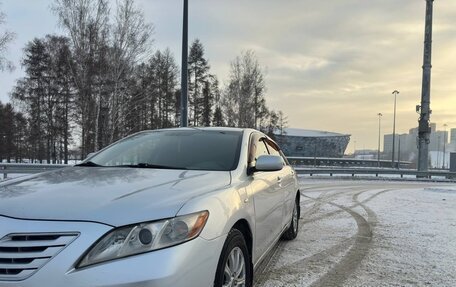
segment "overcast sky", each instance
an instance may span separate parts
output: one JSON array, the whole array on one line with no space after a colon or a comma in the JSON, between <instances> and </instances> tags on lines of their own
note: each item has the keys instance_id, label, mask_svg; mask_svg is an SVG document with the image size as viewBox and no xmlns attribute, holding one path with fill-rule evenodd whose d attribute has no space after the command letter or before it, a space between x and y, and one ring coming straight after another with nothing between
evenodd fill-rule
<instances>
[{"instance_id":1,"label":"overcast sky","mask_svg":"<svg viewBox=\"0 0 456 287\"><path fill-rule=\"evenodd\" d=\"M352 134L352 140L348 152L352 152L354 140L357 148L377 148L378 112L383 113L382 124L382 133L392 133L393 90L399 90L398 102L397 131L402 133L417 125L415 106L420 103L424 28L425 0L327 0L323 1L297 0L246 0L191 0L189 14L189 40L199 38L205 46L212 72L216 73L222 83L226 83L230 61L246 49L254 49L266 73L268 107L281 110L288 116L289 126L294 128L317 129ZM433 112L431 119L441 130L444 123L456 129L456 4L454 0L439 0L434 2L434 21L431 105ZM0 0L4 4L0 7L7 15L7 27L18 35L10 47L8 56L18 68L12 73L0 73L0 100L6 102L15 80L23 75L20 65L22 50L26 42L49 33L63 33L58 27L56 17L48 10L52 0ZM155 50L170 47L180 64L180 53L182 0L138 0L138 4L143 10L147 20L155 25Z\"/></svg>"}]
</instances>

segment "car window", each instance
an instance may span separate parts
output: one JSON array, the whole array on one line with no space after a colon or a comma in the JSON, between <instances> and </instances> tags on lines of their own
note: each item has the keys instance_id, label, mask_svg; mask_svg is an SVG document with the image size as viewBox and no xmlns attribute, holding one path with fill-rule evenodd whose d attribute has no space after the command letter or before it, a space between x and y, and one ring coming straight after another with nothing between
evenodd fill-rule
<instances>
[{"instance_id":1,"label":"car window","mask_svg":"<svg viewBox=\"0 0 456 287\"><path fill-rule=\"evenodd\" d=\"M140 165L144 167L151 166L160 166L196 170L235 170L239 159L240 145L242 137L242 132L228 132L197 130L192 130L170 131L156 131L140 133L127 138L113 145L102 151L89 160L97 165L106 166L127 166Z\"/></svg>"},{"instance_id":2,"label":"car window","mask_svg":"<svg viewBox=\"0 0 456 287\"><path fill-rule=\"evenodd\" d=\"M267 149L263 140L260 140L257 142L255 156L255 160L256 160L262 155L267 155L269 154Z\"/></svg>"},{"instance_id":3,"label":"car window","mask_svg":"<svg viewBox=\"0 0 456 287\"><path fill-rule=\"evenodd\" d=\"M255 163L259 156L264 155L269 155L269 153L262 138L257 137L259 136L254 136L253 141L251 144L250 148L249 157L249 166L255 166Z\"/></svg>"},{"instance_id":4,"label":"car window","mask_svg":"<svg viewBox=\"0 0 456 287\"><path fill-rule=\"evenodd\" d=\"M280 150L276 144L268 140L266 140L264 141L269 152L269 154L273 155L280 156L285 166L286 165L288 164L286 159L283 156L283 155Z\"/></svg>"},{"instance_id":5,"label":"car window","mask_svg":"<svg viewBox=\"0 0 456 287\"><path fill-rule=\"evenodd\" d=\"M269 141L265 140L265 143L269 152L269 154L274 155L280 156L280 154L278 148L273 144Z\"/></svg>"}]
</instances>

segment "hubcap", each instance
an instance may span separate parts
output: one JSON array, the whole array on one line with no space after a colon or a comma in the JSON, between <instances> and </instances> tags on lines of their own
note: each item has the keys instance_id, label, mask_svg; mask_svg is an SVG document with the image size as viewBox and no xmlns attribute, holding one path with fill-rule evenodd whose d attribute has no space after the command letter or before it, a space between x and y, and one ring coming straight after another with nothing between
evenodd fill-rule
<instances>
[{"instance_id":1,"label":"hubcap","mask_svg":"<svg viewBox=\"0 0 456 287\"><path fill-rule=\"evenodd\" d=\"M242 250L238 247L234 247L231 251L229 255L225 266L224 271L223 287L245 287L246 277L246 268L244 256Z\"/></svg>"}]
</instances>

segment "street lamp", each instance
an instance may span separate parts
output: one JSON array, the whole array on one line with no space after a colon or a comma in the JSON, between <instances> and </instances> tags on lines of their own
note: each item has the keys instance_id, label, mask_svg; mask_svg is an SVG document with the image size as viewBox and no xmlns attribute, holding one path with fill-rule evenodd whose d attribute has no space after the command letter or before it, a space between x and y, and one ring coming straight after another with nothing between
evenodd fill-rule
<instances>
[{"instance_id":1,"label":"street lamp","mask_svg":"<svg viewBox=\"0 0 456 287\"><path fill-rule=\"evenodd\" d=\"M378 114L378 150L377 155L378 167L380 167L380 150L381 134L381 121L382 113L378 113L377 116Z\"/></svg>"},{"instance_id":2,"label":"street lamp","mask_svg":"<svg viewBox=\"0 0 456 287\"><path fill-rule=\"evenodd\" d=\"M394 168L395 149L395 131L396 113L396 108L397 94L399 94L399 91L395 90L391 93L394 95L394 110L393 127L393 133L392 150L392 167Z\"/></svg>"},{"instance_id":3,"label":"street lamp","mask_svg":"<svg viewBox=\"0 0 456 287\"><path fill-rule=\"evenodd\" d=\"M438 133L437 138L437 165L436 163L435 167L437 170L440 166L440 142L441 136L440 138L440 133Z\"/></svg>"},{"instance_id":4,"label":"street lamp","mask_svg":"<svg viewBox=\"0 0 456 287\"><path fill-rule=\"evenodd\" d=\"M442 169L445 169L445 162L446 142L447 141L446 136L446 132L447 124L445 124L443 125L444 129L444 135L443 150L443 160Z\"/></svg>"},{"instance_id":5,"label":"street lamp","mask_svg":"<svg viewBox=\"0 0 456 287\"><path fill-rule=\"evenodd\" d=\"M356 155L356 140L354 140L354 147L353 156L355 159Z\"/></svg>"}]
</instances>

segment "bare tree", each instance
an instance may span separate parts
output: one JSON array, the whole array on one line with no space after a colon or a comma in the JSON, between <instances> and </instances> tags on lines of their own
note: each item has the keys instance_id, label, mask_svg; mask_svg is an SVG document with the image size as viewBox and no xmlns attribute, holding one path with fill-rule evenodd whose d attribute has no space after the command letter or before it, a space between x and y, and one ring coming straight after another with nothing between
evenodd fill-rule
<instances>
[{"instance_id":1,"label":"bare tree","mask_svg":"<svg viewBox=\"0 0 456 287\"><path fill-rule=\"evenodd\" d=\"M223 103L224 101L226 119L229 126L245 127L258 128L259 122L267 116L267 111L265 97L266 87L262 70L258 61L253 51L249 50L244 52L231 63L230 78L224 94Z\"/></svg>"},{"instance_id":2,"label":"bare tree","mask_svg":"<svg viewBox=\"0 0 456 287\"><path fill-rule=\"evenodd\" d=\"M134 68L140 63L146 61L151 55L153 26L145 22L144 16L141 10L134 5L134 0L117 0L112 25L110 21L110 9L108 0L55 0L53 10L59 16L60 22L67 31L72 41L73 53L76 60L73 66L74 76L79 97L78 101L81 115L80 121L82 142L81 147L82 157L92 151L97 150L116 140L125 134L128 129L125 125L128 105L131 95L128 90L131 85Z\"/></svg>"},{"instance_id":3,"label":"bare tree","mask_svg":"<svg viewBox=\"0 0 456 287\"><path fill-rule=\"evenodd\" d=\"M109 56L111 65L110 70L110 77L113 81L113 85L109 102L109 112L110 128L109 141L111 142L119 137L122 133L122 123L124 122L122 116L126 112L122 110L124 109L126 100L120 92L121 87L125 86L126 82L131 75L134 67L140 62L147 60L151 56L152 50L152 41L153 26L145 21L143 13L134 4L134 0L121 0L117 7L115 17L115 22L112 29L111 47Z\"/></svg>"},{"instance_id":4,"label":"bare tree","mask_svg":"<svg viewBox=\"0 0 456 287\"><path fill-rule=\"evenodd\" d=\"M72 68L74 81L78 91L78 97L77 101L80 115L79 123L81 127L81 157L85 157L90 152L94 151L96 147L97 122L101 120L96 115L102 101L102 95L100 91L104 84L103 80L107 78L102 76L105 69L107 46L109 27L109 8L107 0L55 0L52 10L58 15L60 23L67 31L71 40L74 55L77 61L72 62Z\"/></svg>"},{"instance_id":5,"label":"bare tree","mask_svg":"<svg viewBox=\"0 0 456 287\"><path fill-rule=\"evenodd\" d=\"M6 51L7 47L8 44L15 38L15 34L14 33L7 30L3 31L0 31L0 71L8 70L10 71L14 69L14 66L12 62L6 59L4 55ZM0 9L0 28L6 21L6 16ZM1 1L0 4L1 6Z\"/></svg>"}]
</instances>

